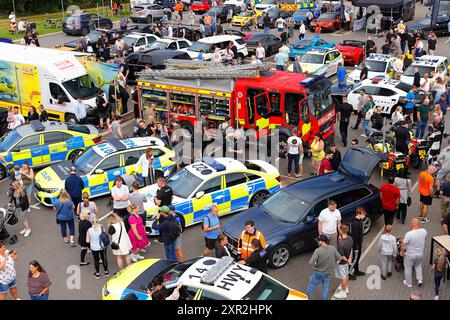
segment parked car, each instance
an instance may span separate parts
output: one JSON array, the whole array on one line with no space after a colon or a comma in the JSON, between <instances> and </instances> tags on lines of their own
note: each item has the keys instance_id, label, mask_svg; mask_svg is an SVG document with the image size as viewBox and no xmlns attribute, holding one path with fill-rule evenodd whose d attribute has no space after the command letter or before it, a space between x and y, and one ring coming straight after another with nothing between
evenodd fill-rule
<instances>
[{"instance_id":1,"label":"parked car","mask_svg":"<svg viewBox=\"0 0 450 320\"><path fill-rule=\"evenodd\" d=\"M249 33L246 34L241 31L233 29L227 29L229 30L225 30L224 33L226 35L233 35L241 37L244 41L248 40L253 34Z\"/></svg>"},{"instance_id":2,"label":"parked car","mask_svg":"<svg viewBox=\"0 0 450 320\"><path fill-rule=\"evenodd\" d=\"M292 18L295 23L297 26L300 25L301 22L304 22L306 26L307 18L307 13L311 10L309 9L298 9L293 13Z\"/></svg>"},{"instance_id":3,"label":"parked car","mask_svg":"<svg viewBox=\"0 0 450 320\"><path fill-rule=\"evenodd\" d=\"M149 24L136 24L129 26L124 32L124 34L137 33L145 33L152 34L153 32L153 25Z\"/></svg>"},{"instance_id":4,"label":"parked car","mask_svg":"<svg viewBox=\"0 0 450 320\"><path fill-rule=\"evenodd\" d=\"M321 32L330 31L328 32L333 32L341 28L343 21L338 13L333 12L329 13L328 12L321 14L317 19L311 22L310 27L311 31L314 31L317 26L320 26L321 30Z\"/></svg>"},{"instance_id":5,"label":"parked car","mask_svg":"<svg viewBox=\"0 0 450 320\"><path fill-rule=\"evenodd\" d=\"M130 15L130 19L135 23L140 22L144 22L150 24L157 20L161 19L164 15L164 9L161 5L155 4L140 4L132 7Z\"/></svg>"},{"instance_id":6,"label":"parked car","mask_svg":"<svg viewBox=\"0 0 450 320\"><path fill-rule=\"evenodd\" d=\"M411 31L422 37L422 39L427 39L430 32L432 31L438 36L449 36L448 28L448 24L450 21L450 16L438 16L435 26L431 26L431 17L426 17L422 19L415 23L408 24L407 29L409 31Z\"/></svg>"},{"instance_id":7,"label":"parked car","mask_svg":"<svg viewBox=\"0 0 450 320\"><path fill-rule=\"evenodd\" d=\"M344 62L353 66L358 64L359 65L363 60L365 56L365 42L357 40L344 40L341 44L335 47L343 54Z\"/></svg>"},{"instance_id":8,"label":"parked car","mask_svg":"<svg viewBox=\"0 0 450 320\"><path fill-rule=\"evenodd\" d=\"M384 157L367 148L351 148L345 154L338 171L302 180L279 190L261 203L241 213L225 223L223 230L228 239L229 246L236 256L237 240L244 227L245 221L253 220L257 229L264 234L269 255L268 263L271 268L280 268L286 265L292 255L311 250L317 247L315 239L318 234L318 217L321 211L326 208L329 200L335 200L340 211L343 223L351 221L355 214L355 209L359 207L365 208L368 214L363 222L363 231L366 235L373 223L381 214L380 190L369 182L372 171L376 169Z\"/></svg>"},{"instance_id":9,"label":"parked car","mask_svg":"<svg viewBox=\"0 0 450 320\"><path fill-rule=\"evenodd\" d=\"M220 36L215 36L203 38L193 43L187 52L191 57L192 59L196 59L201 50L205 52L204 57L205 60L211 60L212 52L213 54L217 46L220 50L222 58L225 54L225 50L231 40L236 47L238 51L237 63L241 64L246 56L248 56L248 53L245 41L238 36L228 35L218 35Z\"/></svg>"},{"instance_id":10,"label":"parked car","mask_svg":"<svg viewBox=\"0 0 450 320\"><path fill-rule=\"evenodd\" d=\"M69 35L87 35L91 30L95 30L97 28L112 29L113 25L112 21L110 19L99 16L95 14L87 13L76 13L71 15L64 19L62 26L62 31Z\"/></svg>"},{"instance_id":11,"label":"parked car","mask_svg":"<svg viewBox=\"0 0 450 320\"><path fill-rule=\"evenodd\" d=\"M256 13L258 16L262 15L272 9L278 9L277 0L264 0L259 3L255 5L255 9Z\"/></svg>"},{"instance_id":12,"label":"parked car","mask_svg":"<svg viewBox=\"0 0 450 320\"><path fill-rule=\"evenodd\" d=\"M254 17L253 11L248 10L242 12L237 15L233 16L232 20L231 21L231 25L243 28L245 27L249 27L252 25L252 21Z\"/></svg>"},{"instance_id":13,"label":"parked car","mask_svg":"<svg viewBox=\"0 0 450 320\"><path fill-rule=\"evenodd\" d=\"M148 46L148 50L162 50L166 49L171 50L177 50L186 52L188 48L192 45L192 44L193 43L186 39L170 38L163 38L153 42L153 43Z\"/></svg>"},{"instance_id":14,"label":"parked car","mask_svg":"<svg viewBox=\"0 0 450 320\"><path fill-rule=\"evenodd\" d=\"M160 39L156 35L150 34L131 33L123 37L122 40L128 44L129 52L135 52L140 50L141 49L145 49L151 44L155 41Z\"/></svg>"},{"instance_id":15,"label":"parked car","mask_svg":"<svg viewBox=\"0 0 450 320\"><path fill-rule=\"evenodd\" d=\"M263 33L256 33L250 38L246 41L247 45L247 49L250 56L256 54L256 49L259 42L264 47L266 58L273 54L278 52L282 45L281 39L280 38L270 34L266 35Z\"/></svg>"},{"instance_id":16,"label":"parked car","mask_svg":"<svg viewBox=\"0 0 450 320\"><path fill-rule=\"evenodd\" d=\"M294 60L297 55L301 56L305 53L311 50L316 49L330 49L335 47L335 43L333 42L328 42L318 37L314 37L314 38L305 39L300 40L296 43L290 47L290 53L289 55L291 60Z\"/></svg>"},{"instance_id":17,"label":"parked car","mask_svg":"<svg viewBox=\"0 0 450 320\"><path fill-rule=\"evenodd\" d=\"M106 35L109 36L111 32L110 30L104 29L97 29L90 31L86 36L89 38L94 49L96 51L96 47L99 40L102 35ZM82 39L83 38L80 39L72 40L68 42L64 43L64 46L70 48L79 49L81 45Z\"/></svg>"},{"instance_id":18,"label":"parked car","mask_svg":"<svg viewBox=\"0 0 450 320\"><path fill-rule=\"evenodd\" d=\"M195 12L199 13L203 13L209 10L212 6L212 0L194 0L192 4L191 5L191 9Z\"/></svg>"},{"instance_id":19,"label":"parked car","mask_svg":"<svg viewBox=\"0 0 450 320\"><path fill-rule=\"evenodd\" d=\"M202 38L202 36L199 30L200 29L195 29L191 27L182 26L176 25L174 25L173 28L173 36L176 37L180 37L179 34L182 28L183 29L184 29L185 34L184 38L188 40L193 42L198 40Z\"/></svg>"},{"instance_id":20,"label":"parked car","mask_svg":"<svg viewBox=\"0 0 450 320\"><path fill-rule=\"evenodd\" d=\"M275 28L275 23L278 18L280 18L281 13L280 9L276 8L274 9L270 9L268 12L270 20L270 28ZM264 14L264 15L258 17L257 24L258 28L264 28L264 23L263 21L265 13Z\"/></svg>"},{"instance_id":21,"label":"parked car","mask_svg":"<svg viewBox=\"0 0 450 320\"><path fill-rule=\"evenodd\" d=\"M202 18L204 18L206 14L206 13L211 16L212 18L216 17L216 21L218 25L219 24L227 22L227 17L229 9L232 8L233 12L233 15L239 14L241 10L241 8L231 5L223 5L219 6L211 7L204 15L203 13Z\"/></svg>"}]
</instances>

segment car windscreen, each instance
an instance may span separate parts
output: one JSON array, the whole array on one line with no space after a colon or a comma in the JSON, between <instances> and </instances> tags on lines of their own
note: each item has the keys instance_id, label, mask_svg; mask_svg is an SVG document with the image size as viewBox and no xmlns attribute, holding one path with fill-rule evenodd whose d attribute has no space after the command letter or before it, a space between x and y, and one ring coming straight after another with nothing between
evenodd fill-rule
<instances>
[{"instance_id":1,"label":"car windscreen","mask_svg":"<svg viewBox=\"0 0 450 320\"><path fill-rule=\"evenodd\" d=\"M335 15L333 14L328 14L324 13L326 14L321 14L319 18L316 20L320 21L324 21L331 20L335 19Z\"/></svg>"},{"instance_id":2,"label":"car windscreen","mask_svg":"<svg viewBox=\"0 0 450 320\"><path fill-rule=\"evenodd\" d=\"M249 17L253 15L252 12L242 12L238 15L241 17Z\"/></svg>"},{"instance_id":3,"label":"car windscreen","mask_svg":"<svg viewBox=\"0 0 450 320\"><path fill-rule=\"evenodd\" d=\"M162 50L167 48L168 44L168 43L160 41L156 41L152 43L148 48L152 50L160 49Z\"/></svg>"},{"instance_id":4,"label":"car windscreen","mask_svg":"<svg viewBox=\"0 0 450 320\"><path fill-rule=\"evenodd\" d=\"M423 66L415 65L411 65L405 70L404 75L407 76L414 76L416 66L419 70L420 76L423 77L425 73L428 73L429 76L432 70L433 72L435 69L435 67L431 66Z\"/></svg>"},{"instance_id":5,"label":"car windscreen","mask_svg":"<svg viewBox=\"0 0 450 320\"><path fill-rule=\"evenodd\" d=\"M100 163L103 158L103 157L98 154L95 150L95 148L92 148L87 151L77 158L73 160L73 164L76 168L79 171L85 174L87 174L91 172L98 163Z\"/></svg>"},{"instance_id":6,"label":"car windscreen","mask_svg":"<svg viewBox=\"0 0 450 320\"><path fill-rule=\"evenodd\" d=\"M92 43L96 43L98 42L100 37L102 34L103 33L95 30L93 31L91 31L87 36L91 41Z\"/></svg>"},{"instance_id":7,"label":"car windscreen","mask_svg":"<svg viewBox=\"0 0 450 320\"><path fill-rule=\"evenodd\" d=\"M252 43L258 42L264 40L265 37L267 37L263 34L255 34L257 35L253 35L246 41L249 42L254 42Z\"/></svg>"},{"instance_id":8,"label":"car windscreen","mask_svg":"<svg viewBox=\"0 0 450 320\"><path fill-rule=\"evenodd\" d=\"M131 9L134 11L140 11L146 9L144 7L140 6L135 6Z\"/></svg>"},{"instance_id":9,"label":"car windscreen","mask_svg":"<svg viewBox=\"0 0 450 320\"><path fill-rule=\"evenodd\" d=\"M331 96L331 90L328 86L326 89L308 95L308 100L310 109L310 113L317 118L320 118L327 113L328 113L334 104L332 99Z\"/></svg>"},{"instance_id":10,"label":"car windscreen","mask_svg":"<svg viewBox=\"0 0 450 320\"><path fill-rule=\"evenodd\" d=\"M242 299L244 300L285 300L289 293L289 289L274 280L263 274L261 278L254 288Z\"/></svg>"},{"instance_id":11,"label":"car windscreen","mask_svg":"<svg viewBox=\"0 0 450 320\"><path fill-rule=\"evenodd\" d=\"M75 100L79 98L84 99L88 99L93 97L97 95L99 88L95 84L95 82L91 79L89 75L86 75L73 79L63 82L64 87Z\"/></svg>"},{"instance_id":12,"label":"car windscreen","mask_svg":"<svg viewBox=\"0 0 450 320\"><path fill-rule=\"evenodd\" d=\"M80 20L80 18L78 17L70 16L72 17L67 17L64 21L64 23L69 24L75 24L79 22Z\"/></svg>"},{"instance_id":13,"label":"car windscreen","mask_svg":"<svg viewBox=\"0 0 450 320\"><path fill-rule=\"evenodd\" d=\"M210 43L206 43L198 41L196 42L195 42L190 46L188 50L196 52L199 52L203 50L203 51L207 52L210 50L211 46L211 44Z\"/></svg>"},{"instance_id":14,"label":"car windscreen","mask_svg":"<svg viewBox=\"0 0 450 320\"><path fill-rule=\"evenodd\" d=\"M0 138L0 151L3 152L7 151L8 150L12 147L21 139L22 139L22 136L19 134L14 130L7 133L7 134Z\"/></svg>"},{"instance_id":15,"label":"car windscreen","mask_svg":"<svg viewBox=\"0 0 450 320\"><path fill-rule=\"evenodd\" d=\"M367 60L366 61L366 65L368 69L368 71L375 72L380 72L384 73L386 69L386 62L381 61Z\"/></svg>"},{"instance_id":16,"label":"car windscreen","mask_svg":"<svg viewBox=\"0 0 450 320\"><path fill-rule=\"evenodd\" d=\"M179 197L186 199L195 191L202 182L202 180L194 175L187 168L183 168L168 179L167 185L172 188L173 194Z\"/></svg>"},{"instance_id":17,"label":"car windscreen","mask_svg":"<svg viewBox=\"0 0 450 320\"><path fill-rule=\"evenodd\" d=\"M319 64L323 64L323 55L317 54L304 54L300 59L300 63L306 63Z\"/></svg>"},{"instance_id":18,"label":"car windscreen","mask_svg":"<svg viewBox=\"0 0 450 320\"><path fill-rule=\"evenodd\" d=\"M137 40L137 38L129 37L126 36L121 39L129 45L129 46L133 47Z\"/></svg>"},{"instance_id":19,"label":"car windscreen","mask_svg":"<svg viewBox=\"0 0 450 320\"><path fill-rule=\"evenodd\" d=\"M260 208L265 212L274 218L283 222L294 223L298 222L301 217L303 217L310 205L311 204L293 195L285 189L283 189L270 197L261 204Z\"/></svg>"}]
</instances>

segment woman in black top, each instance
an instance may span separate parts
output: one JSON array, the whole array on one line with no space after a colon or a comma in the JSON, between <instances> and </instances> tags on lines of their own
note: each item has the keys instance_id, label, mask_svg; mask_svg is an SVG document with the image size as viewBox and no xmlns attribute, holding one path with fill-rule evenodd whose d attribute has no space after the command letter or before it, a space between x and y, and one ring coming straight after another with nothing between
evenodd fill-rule
<instances>
[{"instance_id":1,"label":"woman in black top","mask_svg":"<svg viewBox=\"0 0 450 320\"><path fill-rule=\"evenodd\" d=\"M80 262L80 266L88 265L90 263L85 261L85 257L89 247L89 245L86 241L86 236L88 231L92 226L91 222L89 220L89 209L83 209L80 214L80 219L78 228L79 232L78 242L81 247Z\"/></svg>"},{"instance_id":2,"label":"woman in black top","mask_svg":"<svg viewBox=\"0 0 450 320\"><path fill-rule=\"evenodd\" d=\"M31 106L27 116L28 117L28 121L37 120L39 120L39 116L37 112L35 107L33 106Z\"/></svg>"},{"instance_id":3,"label":"woman in black top","mask_svg":"<svg viewBox=\"0 0 450 320\"><path fill-rule=\"evenodd\" d=\"M227 236L221 234L218 236L217 243L215 250L215 254L216 258L220 258L219 259L225 256L230 256L231 258L231 254L227 246L228 242L227 240Z\"/></svg>"},{"instance_id":4,"label":"woman in black top","mask_svg":"<svg viewBox=\"0 0 450 320\"><path fill-rule=\"evenodd\" d=\"M40 121L43 122L48 121L48 114L42 105L40 105L39 108L40 113L39 118Z\"/></svg>"}]
</instances>

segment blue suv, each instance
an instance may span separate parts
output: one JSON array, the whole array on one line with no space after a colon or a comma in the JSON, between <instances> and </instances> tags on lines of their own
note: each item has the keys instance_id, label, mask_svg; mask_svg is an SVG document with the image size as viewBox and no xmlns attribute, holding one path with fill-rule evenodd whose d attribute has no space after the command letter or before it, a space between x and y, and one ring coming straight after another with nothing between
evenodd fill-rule
<instances>
[{"instance_id":1,"label":"blue suv","mask_svg":"<svg viewBox=\"0 0 450 320\"><path fill-rule=\"evenodd\" d=\"M327 207L329 199L335 200L341 213L343 222L349 222L354 218L356 208L363 207L368 212L363 222L364 234L368 232L374 222L382 213L379 189L368 182L373 171L384 157L367 148L352 148L347 151L337 172L327 174L309 178L290 185L273 194L258 205L253 207L238 215L224 225L224 232L228 238L229 246L238 247L237 240L244 227L245 221L253 220L257 229L264 234L269 254L268 264L272 268L280 268L284 266L292 255L314 249L317 245L315 239L318 235L318 217L321 211ZM235 248L233 254L237 254Z\"/></svg>"},{"instance_id":2,"label":"blue suv","mask_svg":"<svg viewBox=\"0 0 450 320\"><path fill-rule=\"evenodd\" d=\"M95 14L87 13L76 13L64 19L62 27L63 32L69 35L80 35L85 36L91 31L97 28L112 29L113 25L112 21L110 19L99 16Z\"/></svg>"}]
</instances>

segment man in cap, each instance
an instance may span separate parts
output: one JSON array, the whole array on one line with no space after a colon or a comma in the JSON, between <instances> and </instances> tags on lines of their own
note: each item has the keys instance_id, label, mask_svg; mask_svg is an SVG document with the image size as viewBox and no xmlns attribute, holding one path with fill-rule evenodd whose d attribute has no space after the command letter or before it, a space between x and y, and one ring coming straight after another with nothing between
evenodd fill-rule
<instances>
[{"instance_id":1,"label":"man in cap","mask_svg":"<svg viewBox=\"0 0 450 320\"><path fill-rule=\"evenodd\" d=\"M180 232L180 234L176 239L174 245L175 252L177 259L180 263L184 261L184 254L182 248L182 233ZM167 207L169 208L169 212L173 217L180 227L180 231L181 231L183 230L183 226L182 224L181 217L175 213L175 208L172 204Z\"/></svg>"},{"instance_id":2,"label":"man in cap","mask_svg":"<svg viewBox=\"0 0 450 320\"><path fill-rule=\"evenodd\" d=\"M159 209L155 220L152 225L152 229L159 231L165 250L166 259L172 261L177 261L177 257L175 251L175 243L176 239L171 238L171 222L174 218L172 214L169 214L170 210L168 206L163 206L159 208Z\"/></svg>"}]
</instances>

